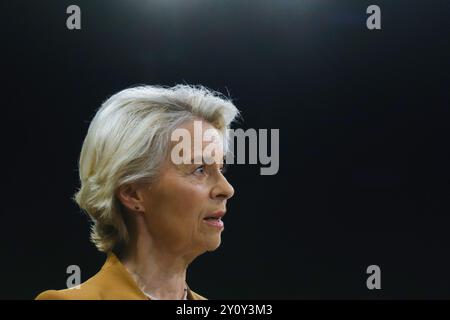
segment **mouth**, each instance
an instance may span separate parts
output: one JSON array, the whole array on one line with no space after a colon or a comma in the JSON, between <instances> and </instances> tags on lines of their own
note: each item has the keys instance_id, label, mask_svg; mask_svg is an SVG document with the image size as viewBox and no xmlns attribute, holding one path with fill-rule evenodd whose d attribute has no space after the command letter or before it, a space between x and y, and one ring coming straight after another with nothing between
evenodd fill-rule
<instances>
[{"instance_id":1,"label":"mouth","mask_svg":"<svg viewBox=\"0 0 450 320\"><path fill-rule=\"evenodd\" d=\"M203 220L207 225L213 227L221 229L224 228L224 224L222 220L222 218L225 214L225 212L221 211L213 213L207 215Z\"/></svg>"}]
</instances>

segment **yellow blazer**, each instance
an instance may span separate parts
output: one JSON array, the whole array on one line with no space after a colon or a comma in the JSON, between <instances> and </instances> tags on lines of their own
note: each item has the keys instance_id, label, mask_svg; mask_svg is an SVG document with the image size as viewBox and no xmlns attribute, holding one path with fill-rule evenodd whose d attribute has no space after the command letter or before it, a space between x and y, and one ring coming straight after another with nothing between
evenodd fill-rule
<instances>
[{"instance_id":1,"label":"yellow blazer","mask_svg":"<svg viewBox=\"0 0 450 320\"><path fill-rule=\"evenodd\" d=\"M74 288L61 290L48 290L43 292L36 297L36 300L150 300L138 287L134 280L114 253L109 253L106 261L100 271L92 277L80 285L79 289ZM187 296L188 300L206 300L206 298L194 292L188 286L188 291Z\"/></svg>"}]
</instances>

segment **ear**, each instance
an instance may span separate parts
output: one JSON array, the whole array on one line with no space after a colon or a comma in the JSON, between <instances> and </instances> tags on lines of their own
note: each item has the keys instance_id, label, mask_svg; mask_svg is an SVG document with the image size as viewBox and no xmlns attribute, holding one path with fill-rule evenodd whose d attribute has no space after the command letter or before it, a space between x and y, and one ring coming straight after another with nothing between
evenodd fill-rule
<instances>
[{"instance_id":1,"label":"ear","mask_svg":"<svg viewBox=\"0 0 450 320\"><path fill-rule=\"evenodd\" d=\"M146 189L137 183L132 183L130 184L126 184L119 187L116 191L116 196L123 206L128 209L131 213L145 212L144 199L145 201L144 192Z\"/></svg>"}]
</instances>

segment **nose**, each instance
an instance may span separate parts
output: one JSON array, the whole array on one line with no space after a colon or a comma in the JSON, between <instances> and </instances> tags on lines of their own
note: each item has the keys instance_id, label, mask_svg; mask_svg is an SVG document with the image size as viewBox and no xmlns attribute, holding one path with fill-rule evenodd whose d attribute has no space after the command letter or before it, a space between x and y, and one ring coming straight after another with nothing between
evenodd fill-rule
<instances>
[{"instance_id":1,"label":"nose","mask_svg":"<svg viewBox=\"0 0 450 320\"><path fill-rule=\"evenodd\" d=\"M213 199L217 199L226 200L230 198L234 195L234 189L233 187L222 174L220 174L211 192L211 195Z\"/></svg>"}]
</instances>

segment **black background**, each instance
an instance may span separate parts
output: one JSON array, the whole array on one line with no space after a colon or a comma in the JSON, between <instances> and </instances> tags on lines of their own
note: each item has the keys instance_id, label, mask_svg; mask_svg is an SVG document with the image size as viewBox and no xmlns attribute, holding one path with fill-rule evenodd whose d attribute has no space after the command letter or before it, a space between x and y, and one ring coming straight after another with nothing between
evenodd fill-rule
<instances>
[{"instance_id":1,"label":"black background","mask_svg":"<svg viewBox=\"0 0 450 320\"><path fill-rule=\"evenodd\" d=\"M237 191L229 203L222 245L217 251L200 256L189 268L188 282L193 290L210 298L292 298L450 298L449 172L450 46L450 1L322 1L223 1L194 0L186 1L7 1L1 5L2 39L2 175L0 299L30 299L45 289L60 289L66 287L66 266L77 263L81 268L83 281L97 272L105 259L89 241L89 222L71 199L78 186L77 160L90 120L103 100L115 92L137 84L174 85L178 83L201 84L230 95L244 116L240 128L280 128L280 170L276 176L260 176L258 165L232 165L226 175ZM366 27L366 8L373 3L381 7L382 30L369 31ZM380 265L382 290L369 291L366 286L366 267L372 264ZM66 29L66 9L71 3L81 7L82 30Z\"/></svg>"}]
</instances>

